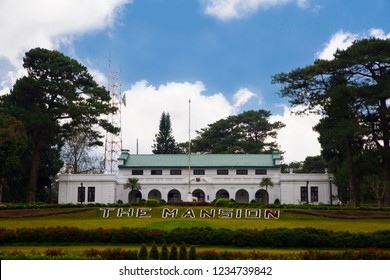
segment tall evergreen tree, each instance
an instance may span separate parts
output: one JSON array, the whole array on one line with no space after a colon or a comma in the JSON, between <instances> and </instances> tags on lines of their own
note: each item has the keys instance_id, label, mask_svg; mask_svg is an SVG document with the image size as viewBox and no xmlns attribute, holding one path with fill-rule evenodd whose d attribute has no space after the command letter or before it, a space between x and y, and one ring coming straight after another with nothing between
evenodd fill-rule
<instances>
[{"instance_id":1,"label":"tall evergreen tree","mask_svg":"<svg viewBox=\"0 0 390 280\"><path fill-rule=\"evenodd\" d=\"M357 154L363 149L362 144L362 139L366 133L359 125L357 119L359 115L359 104L356 100L351 88L347 86L344 80L339 81L334 77L328 92L329 100L324 106L324 116L314 128L320 134L319 141L322 147L322 153L325 158L331 162L335 174L338 174L340 164L345 167L348 178L347 185L345 181L338 180L339 176L336 177L336 183L342 191L339 193L348 193L346 199L342 197L343 201L349 201L352 206L358 204L357 197L356 175L355 168L357 163L355 159Z\"/></svg>"},{"instance_id":2,"label":"tall evergreen tree","mask_svg":"<svg viewBox=\"0 0 390 280\"><path fill-rule=\"evenodd\" d=\"M250 110L237 115L229 116L228 118L219 120L212 124L209 124L207 128L201 129L201 131L197 131L198 135L192 142L193 147L190 149L195 152L212 153L218 154L219 153L246 153L257 154L267 152L278 149L278 144L271 138L276 138L278 129L284 127L283 123L277 121L273 123L269 122L270 112L265 110L260 110L256 111Z\"/></svg>"},{"instance_id":3,"label":"tall evergreen tree","mask_svg":"<svg viewBox=\"0 0 390 280\"><path fill-rule=\"evenodd\" d=\"M350 192L354 192L350 198L350 203L354 205L358 196L358 189L353 181L358 173L353 170L357 168L353 159L369 153L376 153L378 165L380 165L383 181L390 181L390 110L389 106L390 92L390 39L383 40L372 38L354 42L347 50L338 50L332 60L316 60L313 65L296 69L288 73L281 73L273 77L273 82L284 85L279 93L283 97L289 97L291 105L305 105L305 111L316 111L326 116L316 128L320 135L320 139L323 149L323 153L332 153L340 158L338 168L347 165L347 172L349 180ZM371 169L359 170L359 174L370 175ZM390 204L390 194L386 200Z\"/></svg>"},{"instance_id":4,"label":"tall evergreen tree","mask_svg":"<svg viewBox=\"0 0 390 280\"><path fill-rule=\"evenodd\" d=\"M155 142L152 147L153 149L153 153L156 154L171 154L178 153L179 151L177 144L172 134L171 120L170 117L169 113L167 113L163 112L160 121L159 128L159 132L154 136L156 137L154 141Z\"/></svg>"},{"instance_id":5,"label":"tall evergreen tree","mask_svg":"<svg viewBox=\"0 0 390 280\"><path fill-rule=\"evenodd\" d=\"M35 202L40 170L45 167L43 156L51 154L59 159L59 151L65 139L78 127L83 126L91 141L98 146L103 144L99 139L104 135L96 128L100 127L116 134L120 128L113 127L102 115L115 112L116 108L110 104L110 96L107 90L97 84L89 73L86 67L59 52L39 48L35 48L25 54L23 67L27 70L27 75L17 80L10 94L0 97L0 110L22 121L29 139L30 155L27 156L29 167L27 202ZM52 170L55 175L59 170Z\"/></svg>"}]
</instances>

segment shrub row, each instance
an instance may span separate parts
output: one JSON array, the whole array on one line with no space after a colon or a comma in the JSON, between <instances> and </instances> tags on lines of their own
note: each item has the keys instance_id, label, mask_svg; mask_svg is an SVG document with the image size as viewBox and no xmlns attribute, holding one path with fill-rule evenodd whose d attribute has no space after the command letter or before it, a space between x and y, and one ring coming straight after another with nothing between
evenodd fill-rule
<instances>
[{"instance_id":1,"label":"shrub row","mask_svg":"<svg viewBox=\"0 0 390 280\"><path fill-rule=\"evenodd\" d=\"M173 244L169 253L165 243L165 247L162 247L160 252L152 246L149 252L145 244L138 250L128 250L121 248L109 248L100 250L92 248L83 250L82 252L74 252L70 253L65 250L60 248L50 249L46 249L44 253L33 250L30 252L23 252L19 250L8 252L0 252L0 259L92 259L115 260L122 260L167 259L174 260L178 259L211 260L306 260L390 260L390 252L381 249L373 248L354 250L328 251L310 250L301 252L293 253L275 254L266 252L258 251L243 252L239 251L224 251L218 252L214 250L202 250L196 253L195 247L191 246L190 252L185 254L177 252L176 244ZM179 247L183 248L183 244Z\"/></svg>"},{"instance_id":2,"label":"shrub row","mask_svg":"<svg viewBox=\"0 0 390 280\"><path fill-rule=\"evenodd\" d=\"M97 243L111 243L134 244L151 243L156 242L157 244L170 243L180 243L184 242L188 244L216 246L259 247L282 248L366 248L371 247L386 248L390 248L390 230L373 232L374 233L355 233L334 231L309 228L299 228L291 229L283 228L256 230L248 229L233 230L227 229L215 229L210 227L200 228L177 228L171 231L167 231L155 229L137 228L129 228L125 227L117 229L82 229L74 227L50 227L48 228L30 228L8 229L0 228L0 244L11 243Z\"/></svg>"},{"instance_id":3,"label":"shrub row","mask_svg":"<svg viewBox=\"0 0 390 280\"><path fill-rule=\"evenodd\" d=\"M383 251L382 249L372 248L353 250L331 251L320 251L310 250L296 253L274 254L260 251L242 252L231 252L227 251L217 252L214 250L210 250L200 251L197 255L197 260L245 260L249 259L254 260L390 260L390 252Z\"/></svg>"}]
</instances>

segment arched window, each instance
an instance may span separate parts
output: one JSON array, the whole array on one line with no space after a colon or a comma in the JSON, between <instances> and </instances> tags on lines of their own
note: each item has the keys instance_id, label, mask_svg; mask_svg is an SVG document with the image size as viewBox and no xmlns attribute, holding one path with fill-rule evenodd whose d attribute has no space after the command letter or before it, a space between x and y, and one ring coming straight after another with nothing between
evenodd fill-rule
<instances>
[{"instance_id":1,"label":"arched window","mask_svg":"<svg viewBox=\"0 0 390 280\"><path fill-rule=\"evenodd\" d=\"M241 189L237 191L235 197L235 201L238 203L249 203L249 194L246 190L242 189Z\"/></svg>"}]
</instances>

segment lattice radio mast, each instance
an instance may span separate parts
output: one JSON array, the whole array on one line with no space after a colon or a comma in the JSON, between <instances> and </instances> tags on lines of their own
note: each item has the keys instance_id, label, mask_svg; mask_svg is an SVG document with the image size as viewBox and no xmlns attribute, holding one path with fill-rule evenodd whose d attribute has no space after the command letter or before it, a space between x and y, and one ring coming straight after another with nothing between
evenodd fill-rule
<instances>
[{"instance_id":1,"label":"lattice radio mast","mask_svg":"<svg viewBox=\"0 0 390 280\"><path fill-rule=\"evenodd\" d=\"M108 114L108 122L115 126L121 129L118 135L108 132L106 132L105 146L104 163L105 170L107 173L114 174L118 172L118 159L121 153L122 147L122 137L121 112L122 102L125 106L125 97L122 92L121 85L119 82L119 73L111 70L111 64L109 70L109 80L108 89L110 94L111 100L111 105L117 108L116 113Z\"/></svg>"}]
</instances>

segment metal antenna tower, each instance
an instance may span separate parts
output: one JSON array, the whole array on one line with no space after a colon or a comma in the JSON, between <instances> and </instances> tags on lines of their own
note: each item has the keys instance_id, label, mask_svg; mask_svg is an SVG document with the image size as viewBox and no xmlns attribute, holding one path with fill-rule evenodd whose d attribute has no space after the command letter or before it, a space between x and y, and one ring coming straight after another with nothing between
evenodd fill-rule
<instances>
[{"instance_id":1,"label":"metal antenna tower","mask_svg":"<svg viewBox=\"0 0 390 280\"><path fill-rule=\"evenodd\" d=\"M117 72L111 71L111 65L109 68L109 81L108 88L110 95L111 99L110 101L111 105L117 108L116 113L110 114L108 116L108 122L117 127L122 128L121 123L121 112L122 102L126 107L125 101L125 97L122 93L121 84L118 82L119 78L119 73ZM114 174L118 172L118 159L121 153L122 147L122 131L121 129L118 135L112 133L106 132L105 146L104 163L105 170L107 173Z\"/></svg>"}]
</instances>

